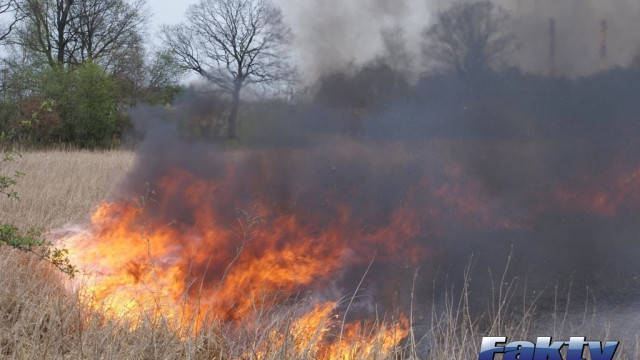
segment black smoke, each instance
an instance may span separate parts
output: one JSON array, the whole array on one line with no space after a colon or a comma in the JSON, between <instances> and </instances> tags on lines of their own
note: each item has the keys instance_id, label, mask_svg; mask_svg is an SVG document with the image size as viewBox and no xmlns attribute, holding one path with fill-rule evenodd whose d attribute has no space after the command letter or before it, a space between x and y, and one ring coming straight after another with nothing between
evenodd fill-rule
<instances>
[{"instance_id":1,"label":"black smoke","mask_svg":"<svg viewBox=\"0 0 640 360\"><path fill-rule=\"evenodd\" d=\"M188 93L170 109L137 107L132 113L141 135L136 166L116 196L129 198L142 191L146 183L153 187L170 169L182 168L211 183L229 180L228 167L234 166L233 183L225 200L211 199L223 223L231 227L237 222L235 209L259 205L270 214L294 214L317 235L337 224L346 206L349 216L344 242L351 252L343 270L331 279L319 279L322 285L331 280L345 294L354 290L371 259L374 263L364 282L368 300L387 308L409 306L414 271L420 267L414 300L424 306L461 283L464 269L473 262L473 306L482 310L491 296L492 285L511 254L509 278L516 277L533 292L545 291L540 308L550 308L558 298L553 288L586 293L609 304L633 303L637 297L640 247L636 237L639 229L640 201L640 104L635 100L640 92L640 73L625 68L576 79L529 75L516 71L488 71L464 78L445 74L424 76L412 85L383 62L364 66L355 75L337 72L320 80L311 98L296 103L275 100L246 102L242 115L239 140L230 143L202 133L202 118L213 123L223 115L211 110L215 104L224 105L224 100L202 92ZM394 214L407 209L415 219L415 232L389 234L383 241L363 246L353 238L366 237L393 224ZM180 205L180 199L163 199L158 193L162 220L191 224L196 215ZM411 260L412 250L428 249L430 255ZM282 239L282 246L296 238Z\"/></svg>"},{"instance_id":2,"label":"black smoke","mask_svg":"<svg viewBox=\"0 0 640 360\"><path fill-rule=\"evenodd\" d=\"M462 77L419 68L420 32L424 24L414 18L414 3L391 9L380 1L362 1L370 6L359 7L345 2L306 3L287 10L301 25L295 31L310 84L294 101L246 99L239 118L239 139L233 142L222 141L228 99L194 86L168 109L139 107L131 112L139 139L137 165L113 197L130 198L158 182L169 170L180 167L211 183L228 181L230 165L236 171L226 199L209 199L229 228L237 222L235 209L260 205L269 213L294 214L317 235L339 222L346 206L350 215L344 241L351 254L342 271L318 282L344 293L353 292L371 260L373 264L365 279L363 309L407 307L412 300L425 314L432 299L441 299L444 291L460 290L464 270L473 263L471 306L484 309L509 258L509 279L518 278L531 294L543 292L539 307L550 310L572 293L587 294L608 305L634 304L640 292L640 243L636 237L640 230L640 71L627 67L636 51L636 3L618 0L605 5L593 1L541 2L511 2L502 4L512 13L513 28L522 47L508 58L508 66ZM385 241L363 246L353 238L365 237L393 224L394 214L407 209L415 219L415 232L390 234ZM162 220L192 224L196 215L180 205L180 199L164 199L158 193ZM402 29L407 53L398 60L385 51L383 30L396 27ZM557 77L547 76L548 18L557 19ZM611 28L606 71L599 71L599 22L606 17ZM429 250L429 256L411 260L411 248ZM363 14L384 14L383 27ZM413 274L419 268L414 299L411 293ZM431 5L435 9L445 9L449 1ZM391 249L395 243L401 248L396 254ZM280 245L297 240L287 237ZM305 21L313 13L315 21Z\"/></svg>"}]
</instances>

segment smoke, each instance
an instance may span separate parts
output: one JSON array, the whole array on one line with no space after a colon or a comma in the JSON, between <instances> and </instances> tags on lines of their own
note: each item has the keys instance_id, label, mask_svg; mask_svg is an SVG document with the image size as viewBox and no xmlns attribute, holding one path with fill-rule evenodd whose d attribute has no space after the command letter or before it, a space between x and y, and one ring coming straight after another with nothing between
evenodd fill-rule
<instances>
[{"instance_id":1,"label":"smoke","mask_svg":"<svg viewBox=\"0 0 640 360\"><path fill-rule=\"evenodd\" d=\"M303 2L278 0L277 4L284 10L286 20L292 28L295 35L295 48L297 62L308 82L313 82L323 75L344 69L348 65L360 66L380 56L385 48L383 34L388 29L397 28L403 30L406 46L413 62L410 74L433 70L435 64L422 56L422 30L436 18L432 14L446 9L456 1L448 0L407 0L392 2L375 0L339 1L307 1ZM632 0L599 1L593 0L574 0L560 1L548 0L522 1L496 0L496 4L503 6L510 14L511 20L509 27L518 40L518 49L505 56L505 63L531 73L546 74L548 70L549 54L549 18L556 18L556 62L557 74L573 77L589 75L601 70L600 49L600 22L605 19L608 24L607 53L605 67L628 66L638 53L640 25L635 19L640 10L640 3Z\"/></svg>"},{"instance_id":2,"label":"smoke","mask_svg":"<svg viewBox=\"0 0 640 360\"><path fill-rule=\"evenodd\" d=\"M459 289L466 266L474 263L471 306L484 309L499 275L510 258L509 278L518 277L531 293L546 290L539 306L551 309L559 299L551 287L572 288L611 304L630 303L639 294L640 244L636 241L640 211L640 102L640 72L621 68L599 72L600 20L607 17L609 34L607 65L627 65L634 53L635 3L616 1L606 4L584 1L503 3L512 14L514 31L522 44L510 62L525 70L499 69L463 77L450 74L427 73L410 81L401 72L418 65L419 34L429 18L427 11L448 7L449 2L421 3L406 1L390 6L388 2L365 0L357 2L324 1L281 4L296 36L297 55L315 91L305 102L245 101L239 120L240 139L232 144L208 140L223 132L226 101L192 87L168 109L140 106L131 112L140 141L136 166L110 200L130 200L151 186L157 196L147 215L154 224L178 223L166 262L177 262L182 271L206 272L204 289L216 289L237 249L230 234L238 226L238 209L260 215L265 222L238 262L240 270L264 259L267 251L286 253L287 257L274 262L287 276L280 286L292 293L322 295L353 292L366 272L357 314L377 310L378 303L386 310L439 299L452 285ZM546 77L549 17L556 18L558 73L567 77ZM313 280L295 278L302 266L315 262ZM215 257L218 262L190 253L193 249ZM207 231L219 232L219 244L207 237ZM390 47L400 39L407 39L406 47ZM405 50L409 55L393 60L389 48L394 55ZM383 54L387 61L372 61ZM420 274L414 285L414 271Z\"/></svg>"},{"instance_id":3,"label":"smoke","mask_svg":"<svg viewBox=\"0 0 640 360\"><path fill-rule=\"evenodd\" d=\"M638 53L639 45L637 34L640 27L633 14L640 12L640 3L635 1L617 0L604 2L575 0L567 1L556 1L538 0L516 2L504 1L503 5L513 13L514 31L520 40L522 48L513 54L513 63L527 71L542 73L547 69L547 58L549 45L548 24L550 18L555 18L557 35L556 58L558 73L569 76L582 76L592 74L600 70L601 65L600 54L600 25L602 20L606 20L608 25L607 52L604 67L608 68L628 66Z\"/></svg>"},{"instance_id":4,"label":"smoke","mask_svg":"<svg viewBox=\"0 0 640 360\"><path fill-rule=\"evenodd\" d=\"M297 56L298 64L309 82L316 80L319 76L343 69L350 65L360 66L381 54L384 48L383 31L394 28L400 28L405 32L408 48L414 57L418 48L415 46L419 40L419 33L425 21L430 18L426 7L427 2L406 0L391 2L378 0L346 1L333 0L329 1L308 1L302 2L280 0L276 2L283 10L285 19L290 25L295 35L294 46Z\"/></svg>"},{"instance_id":5,"label":"smoke","mask_svg":"<svg viewBox=\"0 0 640 360\"><path fill-rule=\"evenodd\" d=\"M187 92L169 112L159 108L138 107L131 114L144 137L139 146L137 165L113 200L134 198L149 184L157 190L159 207L150 214L156 223L176 222L187 229L198 228L202 213L215 213L215 228L233 229L238 220L236 209L258 212L266 221L261 226L263 236L280 233L275 246L258 242L247 250L258 258L264 249L283 249L309 240L328 272L310 283L292 285L291 290L320 294L354 291L370 261L374 261L363 285L362 309L404 307L409 305L414 271L420 269L414 300L424 304L440 296L453 284L460 290L461 277L470 262L474 263L472 306L483 309L493 289L488 270L497 278L511 254L510 276L519 277L531 292L547 290L539 305L551 309L557 295L549 287L571 288L609 303L631 302L640 289L636 275L640 268L635 258L640 251L636 239L640 209L639 105L632 99L640 90L640 73L630 70L618 70L578 79L540 77L511 72L488 72L465 78L449 75L432 75L402 86L374 86L385 71L364 67L354 75L341 78L344 83L309 103L256 102L244 104L240 140L232 146L209 141L199 125L205 118L215 124L217 104L225 103L200 92ZM189 189L201 183L222 185L224 191L207 193L193 206ZM197 263L188 265L195 271L210 271L206 279L219 279L226 268ZM163 185L178 182L178 191L163 197ZM295 217L295 230L277 230L289 217ZM233 254L232 242L223 242L221 253ZM178 248L195 235L189 230ZM189 174L170 180L168 174ZM206 254L214 250L198 245Z\"/></svg>"}]
</instances>

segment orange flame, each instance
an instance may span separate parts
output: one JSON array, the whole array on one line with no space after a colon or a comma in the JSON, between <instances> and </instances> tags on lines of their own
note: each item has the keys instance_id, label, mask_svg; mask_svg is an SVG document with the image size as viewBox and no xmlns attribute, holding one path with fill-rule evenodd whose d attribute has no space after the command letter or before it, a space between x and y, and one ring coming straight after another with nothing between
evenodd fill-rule
<instances>
[{"instance_id":1,"label":"orange flame","mask_svg":"<svg viewBox=\"0 0 640 360\"><path fill-rule=\"evenodd\" d=\"M637 210L637 201L640 197L640 168L629 167L619 163L615 163L611 168L594 177L587 177L581 176L559 186L553 193L555 201L564 209L577 210L593 215L608 217L618 216L622 211Z\"/></svg>"},{"instance_id":2,"label":"orange flame","mask_svg":"<svg viewBox=\"0 0 640 360\"><path fill-rule=\"evenodd\" d=\"M315 305L313 309L309 311L293 322L289 333L295 355L300 356L310 355L316 358L330 360L348 360L356 358L374 358L378 355L387 354L394 350L401 339L405 338L409 333L409 325L408 320L404 315L400 315L399 319L390 323L378 324L374 321L356 321L342 324L338 316L333 315L337 304L332 301ZM280 345L285 340L281 334L275 333L267 340L274 341ZM266 352L256 354L258 359L266 357Z\"/></svg>"},{"instance_id":3,"label":"orange flame","mask_svg":"<svg viewBox=\"0 0 640 360\"><path fill-rule=\"evenodd\" d=\"M437 251L428 247L424 239L441 234L443 224L451 219L469 226L514 226L512 221L495 215L491 204L478 196L478 187L461 178L460 170L449 171L445 184L424 180L406 191L406 195L387 217L377 222L360 218L355 207L327 190L323 203L316 206L332 208L331 215L291 212L256 191L251 195L233 166L229 166L222 180L207 180L181 168L173 168L155 183L156 189L143 197L102 203L96 208L87 231L64 240L72 261L92 273L88 294L96 305L108 302L108 311L112 316L134 318L142 313L173 318L183 324L195 324L196 329L211 318L225 322L249 321L255 310L285 304L291 295L316 291L325 287L349 267L365 265L370 262L414 265L429 258ZM360 320L343 324L332 316L337 304L329 301L300 316L291 328L297 352L315 351L321 359L350 359L354 353L371 354L392 351L408 333L409 323L405 316L390 324L380 324L372 320ZM252 209L234 214L228 211L234 208ZM336 338L334 328L339 325L341 335ZM357 194L359 189L350 189L350 193Z\"/></svg>"}]
</instances>

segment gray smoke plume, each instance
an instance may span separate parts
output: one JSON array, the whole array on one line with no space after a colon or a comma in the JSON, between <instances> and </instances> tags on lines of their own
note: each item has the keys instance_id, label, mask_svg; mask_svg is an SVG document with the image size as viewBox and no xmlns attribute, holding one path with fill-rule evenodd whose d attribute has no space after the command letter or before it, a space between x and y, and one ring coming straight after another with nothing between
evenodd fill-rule
<instances>
[{"instance_id":1,"label":"gray smoke plume","mask_svg":"<svg viewBox=\"0 0 640 360\"><path fill-rule=\"evenodd\" d=\"M502 5L513 13L514 29L523 47L513 55L513 62L527 71L542 73L546 72L549 45L548 24L550 18L555 18L557 38L556 49L556 62L559 75L580 76L591 74L600 70L602 65L606 69L618 66L627 67L638 53L640 43L637 35L640 31L640 24L635 20L640 12L640 2L625 0L599 1L568 0L566 1L536 0L534 1L499 1ZM601 64L600 56L601 24L603 20L607 22L607 49L605 63Z\"/></svg>"},{"instance_id":2,"label":"gray smoke plume","mask_svg":"<svg viewBox=\"0 0 640 360\"><path fill-rule=\"evenodd\" d=\"M407 0L390 2L377 0L329 1L299 1L277 0L295 34L295 46L298 64L309 82L325 74L344 69L348 64L361 65L380 55L384 48L383 32L391 28L399 28L405 33L406 47L414 60L411 73L430 70L434 64L421 59L422 30L431 24L437 11L445 10L455 2L450 0ZM601 70L600 49L601 21L606 20L608 25L607 52L604 67L628 66L638 53L640 26L636 16L640 13L640 2L629 0L599 1L595 0L522 0L518 1L496 0L495 3L502 6L509 12L511 19L510 27L518 39L519 48L506 57L506 63L536 74L547 74L549 55L549 19L554 18L556 22L556 66L558 75L575 77L592 74Z\"/></svg>"},{"instance_id":3,"label":"gray smoke plume","mask_svg":"<svg viewBox=\"0 0 640 360\"><path fill-rule=\"evenodd\" d=\"M371 92L372 82L386 72L362 68L354 78L338 78L338 88L328 88L328 94L314 102L296 104L272 102L247 104L242 119L247 139L231 148L190 135L190 122L200 123L216 100L189 92L173 106L173 112L140 107L131 114L146 135L140 145L137 165L122 189L122 198L134 197L147 183L156 186L171 170L180 169L207 183L227 183L223 196L212 196L201 201L214 209L222 228L232 228L236 222L234 208L248 209L258 204L266 215L265 232L277 225L278 217L295 216L322 253L327 230L340 229L340 247L346 255L342 269L333 279L345 293L355 288L369 261L376 258L364 284L376 301L388 307L408 305L413 269L422 268L415 295L425 302L447 289L432 285L438 275L457 285L471 258L482 275L473 276L473 305L482 308L492 292L486 269L497 275L512 252L511 275L526 279L529 290L541 291L556 283L564 289L570 286L611 303L632 302L640 292L638 281L640 245L635 241L640 213L639 122L640 105L633 98L640 90L640 73L632 70L612 71L580 79L552 78L510 73L487 72L467 79L451 75L431 75L398 90L384 85ZM159 210L150 216L162 224L174 220L188 228L197 221L198 212L184 203L185 193L165 199L159 191ZM540 307L552 307L554 293L549 290ZM222 270L211 266L207 278L216 280ZM295 243L298 238L283 236L277 246ZM350 89L345 95L334 89ZM249 250L259 254L260 246Z\"/></svg>"},{"instance_id":4,"label":"gray smoke plume","mask_svg":"<svg viewBox=\"0 0 640 360\"><path fill-rule=\"evenodd\" d=\"M156 188L166 174L179 168L204 183L224 184L224 191L195 201L215 210L221 228L232 228L237 222L235 210L259 206L266 215L265 232L273 231L279 217L295 217L305 230L301 233L315 241L312 253L320 256L337 247L344 265L332 277L294 288L301 293L329 288L349 293L356 287L371 260L372 264L364 283L369 304L381 304L385 310L408 306L411 300L424 305L443 294L452 283L459 286L464 270L472 259L476 269L471 286L473 307L484 310L494 288L486 273L499 274L511 253L511 276L519 277L531 292L546 290L539 307L553 308L569 287L610 304L634 305L639 292L640 164L640 72L625 67L635 55L639 4L631 1L525 1L500 3L511 13L513 29L522 45L507 61L523 70L496 69L466 77L443 73L419 73L420 34L431 18L430 12L449 7L450 1L405 1L393 4L378 0L280 2L296 37L297 58L315 92L301 102L245 101L239 121L240 140L232 144L207 140L224 118L225 100L191 89L170 110L138 106L131 114L142 137L137 165L115 198L130 199L148 184ZM189 195L180 191L166 198L159 190L158 207L148 216L159 223L177 222L193 240L198 237L189 232L200 214L183 201ZM556 66L558 77L548 77L549 18L556 18ZM208 271L206 278L217 282L226 265L195 264L192 271ZM600 21L607 19L608 33L606 68L600 62ZM281 249L296 243L301 234L285 232L276 245ZM325 239L331 229L340 229L340 238L327 250ZM413 299L411 291L414 269L421 268ZM262 249L259 239L246 252L259 255ZM409 68L414 77L411 82L399 74ZM234 253L228 243L220 252ZM175 258L180 258L181 244L176 246ZM550 291L557 284L561 291Z\"/></svg>"}]
</instances>

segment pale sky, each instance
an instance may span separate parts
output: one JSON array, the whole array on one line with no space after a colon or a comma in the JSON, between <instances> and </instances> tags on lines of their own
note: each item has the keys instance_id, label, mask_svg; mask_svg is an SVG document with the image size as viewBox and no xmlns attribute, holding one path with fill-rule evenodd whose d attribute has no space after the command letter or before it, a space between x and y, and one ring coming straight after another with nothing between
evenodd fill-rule
<instances>
[{"instance_id":1,"label":"pale sky","mask_svg":"<svg viewBox=\"0 0 640 360\"><path fill-rule=\"evenodd\" d=\"M445 8L454 0L271 0L282 9L285 22L294 32L293 55L300 71L310 77L337 69L343 69L354 64L362 64L380 54L383 49L379 30L399 26L405 30L405 39L409 53L417 59L415 66L421 57L422 31L429 23L430 15L436 10ZM511 12L515 34L521 46L510 60L526 71L545 73L548 67L548 20L551 16L557 19L558 43L557 67L562 73L571 76L585 75L599 70L600 23L601 19L610 19L607 59L609 66L626 66L639 51L640 45L637 35L640 31L637 15L640 10L640 0L535 0L493 0ZM158 45L158 30L162 24L174 24L184 21L185 9L201 0L146 0L150 11L149 38L151 44Z\"/></svg>"},{"instance_id":2,"label":"pale sky","mask_svg":"<svg viewBox=\"0 0 640 360\"><path fill-rule=\"evenodd\" d=\"M179 1L163 0L147 0L147 4L152 13L150 19L149 34L152 40L156 37L157 32L162 24L175 24L181 22L184 18L185 12L189 5L196 3L198 0L183 0Z\"/></svg>"},{"instance_id":3,"label":"pale sky","mask_svg":"<svg viewBox=\"0 0 640 360\"><path fill-rule=\"evenodd\" d=\"M306 80L313 81L315 76L324 71L354 63L361 63L379 53L380 48L379 29L381 25L394 25L393 18L394 14L402 18L402 23L409 23L411 16L415 16L419 22L425 21L423 3L436 0L402 0L404 6L389 5L386 0L353 0L349 1L339 0L271 0L282 9L285 20L295 33L293 57L298 64L298 69ZM149 16L148 35L150 50L162 46L159 37L159 31L162 25L174 25L184 21L186 11L190 5L197 3L201 0L146 0ZM200 79L195 73L191 73L184 81L188 83ZM372 15L367 11L388 12L389 16ZM360 41L366 37L368 41Z\"/></svg>"}]
</instances>

